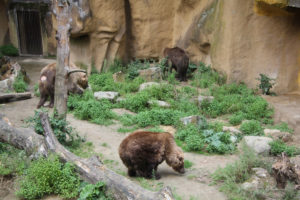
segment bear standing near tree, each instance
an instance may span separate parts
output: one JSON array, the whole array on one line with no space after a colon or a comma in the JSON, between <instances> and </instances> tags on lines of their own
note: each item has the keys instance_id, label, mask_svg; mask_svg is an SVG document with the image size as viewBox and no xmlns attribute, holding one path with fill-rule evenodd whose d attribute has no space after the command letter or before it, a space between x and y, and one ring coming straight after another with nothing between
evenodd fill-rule
<instances>
[{"instance_id":1,"label":"bear standing near tree","mask_svg":"<svg viewBox=\"0 0 300 200\"><path fill-rule=\"evenodd\" d=\"M159 164L166 160L167 164L173 168L173 169L181 174L185 172L184 167L184 156L182 151L176 144L173 136L169 133L164 132L164 133L141 131L138 131L131 134L123 140L119 147L119 155L124 164L128 169L128 176L139 176L147 178L154 178L159 179L160 177L157 172L157 168Z\"/></svg>"}]
</instances>

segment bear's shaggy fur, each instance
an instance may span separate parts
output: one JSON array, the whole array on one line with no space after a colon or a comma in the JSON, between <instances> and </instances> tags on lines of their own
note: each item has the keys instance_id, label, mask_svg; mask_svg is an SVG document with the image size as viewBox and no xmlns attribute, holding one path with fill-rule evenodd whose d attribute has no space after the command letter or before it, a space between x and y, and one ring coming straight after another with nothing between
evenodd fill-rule
<instances>
[{"instance_id":1,"label":"bear's shaggy fur","mask_svg":"<svg viewBox=\"0 0 300 200\"><path fill-rule=\"evenodd\" d=\"M186 76L189 64L189 58L185 51L182 49L178 47L173 47L175 48L165 48L163 52L164 57L166 57L168 62L166 63L167 67L166 67L168 71L172 72L173 67L177 72L178 77L180 80L181 81L187 81L187 80Z\"/></svg>"},{"instance_id":2,"label":"bear's shaggy fur","mask_svg":"<svg viewBox=\"0 0 300 200\"><path fill-rule=\"evenodd\" d=\"M49 107L53 108L54 102L55 81L56 71L56 63L52 63L44 67L41 71L40 79L39 82L40 100L37 107L38 108L45 105L44 104L50 95L50 102ZM88 80L86 74L82 72L77 72L69 75L66 82L67 84L68 93L72 93L81 94L83 93L83 89L86 89L88 86ZM71 63L70 62L70 67L72 70L79 69L75 64Z\"/></svg>"},{"instance_id":3,"label":"bear's shaggy fur","mask_svg":"<svg viewBox=\"0 0 300 200\"><path fill-rule=\"evenodd\" d=\"M180 173L184 173L184 156L182 151L176 144L173 136L169 133L163 133L142 131L138 131L131 134L123 140L119 147L119 155L124 164L128 169L128 176L139 176L147 178L152 178L154 175L157 180L161 177L157 173L157 168L159 164L166 160L167 164L173 168L176 171Z\"/></svg>"}]
</instances>

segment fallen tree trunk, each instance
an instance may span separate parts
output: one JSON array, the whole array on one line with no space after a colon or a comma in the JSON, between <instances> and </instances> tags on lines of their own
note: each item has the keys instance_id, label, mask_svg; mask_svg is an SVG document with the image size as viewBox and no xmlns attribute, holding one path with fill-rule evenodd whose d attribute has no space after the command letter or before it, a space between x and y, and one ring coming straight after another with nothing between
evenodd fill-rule
<instances>
[{"instance_id":1,"label":"fallen tree trunk","mask_svg":"<svg viewBox=\"0 0 300 200\"><path fill-rule=\"evenodd\" d=\"M102 164L102 162L95 156L88 159L84 159L77 156L70 152L61 145L56 138L50 126L48 115L41 112L40 116L43 128L45 133L45 137L39 135L35 133L30 129L18 129L13 127L6 122L5 118L0 116L0 141L8 143L18 148L23 149L27 152L32 153L35 151L43 155L48 155L49 151L55 153L65 162L70 162L75 164L77 170L83 179L90 183L94 184L100 181L105 182L109 191L115 199L120 200L161 200L159 199L173 200L172 192L169 187L164 188L158 192L149 191L134 183L125 177L118 174L110 170Z\"/></svg>"},{"instance_id":2,"label":"fallen tree trunk","mask_svg":"<svg viewBox=\"0 0 300 200\"><path fill-rule=\"evenodd\" d=\"M31 98L31 94L30 92L26 92L24 93L8 93L0 94L0 103L4 103L9 102L21 100L29 99Z\"/></svg>"},{"instance_id":3,"label":"fallen tree trunk","mask_svg":"<svg viewBox=\"0 0 300 200\"><path fill-rule=\"evenodd\" d=\"M299 189L300 183L300 167L291 162L290 160L285 153L282 153L282 154L278 161L272 165L272 169L274 173L275 178L277 183L277 187L281 189L283 189L285 188L288 181L294 182L296 184L296 188Z\"/></svg>"}]
</instances>

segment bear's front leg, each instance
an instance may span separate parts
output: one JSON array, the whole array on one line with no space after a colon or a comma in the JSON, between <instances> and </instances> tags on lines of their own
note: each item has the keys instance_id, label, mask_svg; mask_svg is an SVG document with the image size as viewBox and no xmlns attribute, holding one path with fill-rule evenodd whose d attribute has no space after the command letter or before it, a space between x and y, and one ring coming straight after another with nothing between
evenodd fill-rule
<instances>
[{"instance_id":1,"label":"bear's front leg","mask_svg":"<svg viewBox=\"0 0 300 200\"><path fill-rule=\"evenodd\" d=\"M137 176L136 175L136 173L135 169L129 168L128 169L128 176L133 177Z\"/></svg>"}]
</instances>

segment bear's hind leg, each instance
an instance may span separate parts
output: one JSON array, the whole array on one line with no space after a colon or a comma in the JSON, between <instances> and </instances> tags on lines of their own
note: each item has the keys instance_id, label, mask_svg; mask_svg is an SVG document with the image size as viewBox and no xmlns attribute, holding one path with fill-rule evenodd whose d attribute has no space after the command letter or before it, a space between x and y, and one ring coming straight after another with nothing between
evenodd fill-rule
<instances>
[{"instance_id":1,"label":"bear's hind leg","mask_svg":"<svg viewBox=\"0 0 300 200\"><path fill-rule=\"evenodd\" d=\"M128 176L133 177L137 176L136 175L136 173L135 169L129 168L128 169Z\"/></svg>"}]
</instances>

